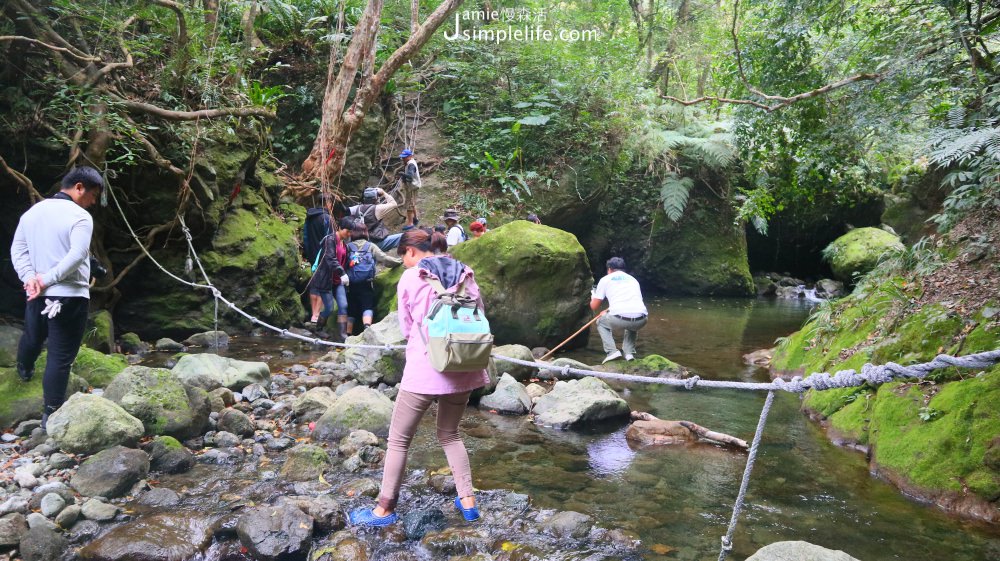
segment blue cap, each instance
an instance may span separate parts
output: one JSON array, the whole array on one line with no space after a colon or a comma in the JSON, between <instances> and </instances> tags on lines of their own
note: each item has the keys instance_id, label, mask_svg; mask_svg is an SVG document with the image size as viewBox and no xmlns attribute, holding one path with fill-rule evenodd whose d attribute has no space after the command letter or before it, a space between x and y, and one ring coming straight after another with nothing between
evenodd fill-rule
<instances>
[{"instance_id":1,"label":"blue cap","mask_svg":"<svg viewBox=\"0 0 1000 561\"><path fill-rule=\"evenodd\" d=\"M412 156L413 154L412 150L408 149L404 149L400 154L399 156L400 158L404 158Z\"/></svg>"}]
</instances>

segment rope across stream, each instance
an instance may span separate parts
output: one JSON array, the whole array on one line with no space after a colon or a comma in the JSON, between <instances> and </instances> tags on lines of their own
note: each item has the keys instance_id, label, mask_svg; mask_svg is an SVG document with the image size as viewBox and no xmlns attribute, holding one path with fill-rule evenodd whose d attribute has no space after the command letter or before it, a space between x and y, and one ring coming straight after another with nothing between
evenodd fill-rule
<instances>
[{"instance_id":1,"label":"rope across stream","mask_svg":"<svg viewBox=\"0 0 1000 561\"><path fill-rule=\"evenodd\" d=\"M510 363L558 373L562 376L588 376L620 382L658 384L694 390L698 388L728 389L768 392L760 415L726 533L722 537L718 561L724 561L732 549L732 538L745 501L745 497L761 439L776 391L800 394L811 389L820 391L838 388L858 387L865 384L878 385L898 379L919 379L938 369L952 367L982 369L990 367L1000 362L1000 349L958 357L942 354L925 363L905 366L890 362L882 365L866 364L859 370L843 370L832 373L814 373L806 377L796 377L789 381L778 378L769 383L760 383L701 379L698 375L682 379L596 371L534 360L530 361L493 353L492 358ZM170 272L152 256L136 235L110 185L106 185L105 191L109 192L131 235L149 260L171 278L189 287L209 291L215 300L215 331L218 332L218 306L220 302L252 323L284 336L319 346L373 349L389 351L405 349L403 345L378 345L334 342L317 337L311 337L269 324L242 309L228 299L212 284L193 245L192 236L182 217L178 217L188 248L204 279L204 284L188 281Z\"/></svg>"}]
</instances>

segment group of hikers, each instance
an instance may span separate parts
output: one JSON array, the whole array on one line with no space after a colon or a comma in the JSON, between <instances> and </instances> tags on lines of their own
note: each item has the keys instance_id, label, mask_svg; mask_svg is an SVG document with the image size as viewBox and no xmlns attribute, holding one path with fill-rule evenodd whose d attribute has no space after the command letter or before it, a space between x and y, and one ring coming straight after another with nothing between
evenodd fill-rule
<instances>
[{"instance_id":1,"label":"group of hikers","mask_svg":"<svg viewBox=\"0 0 1000 561\"><path fill-rule=\"evenodd\" d=\"M404 370L391 417L381 488L376 506L350 511L349 518L353 525L383 527L399 521L396 513L408 450L423 414L436 402L437 435L456 483L455 508L467 522L479 519L469 458L458 428L472 392L491 382L485 367L492 345L492 335L458 332L458 343L486 342L467 346L486 351L474 357L461 348L442 365L440 350L440 318L475 323L486 316L473 270L448 254L457 225L458 215L453 210L444 214L446 232L416 227L416 213L405 232L392 235L369 226L368 214L378 217L378 197L386 194L376 188L334 225L333 215L328 213L327 229L310 233L308 239L316 246L315 273L310 282L311 322L317 322L336 300L342 333L350 333L350 319L340 317L355 305L365 325L372 321L373 295L371 285L376 261L405 268L397 287L398 319L406 344ZM91 279L89 251L94 221L86 210L98 199L104 187L102 175L93 168L77 167L64 176L59 193L32 206L20 219L11 248L12 260L27 297L24 329L17 351L16 372L25 383L32 379L34 364L47 340L48 354L43 381L44 408L41 428L65 400L70 370L79 349L87 322ZM624 272L624 260L615 256L607 261L607 272L594 289L589 306L596 312L607 298L609 306L597 322L608 361L619 358L634 359L636 332L646 324L646 312L637 280ZM623 355L615 346L612 329L624 329ZM459 317L457 309L472 307L471 313ZM444 301L450 313L436 314Z\"/></svg>"}]
</instances>

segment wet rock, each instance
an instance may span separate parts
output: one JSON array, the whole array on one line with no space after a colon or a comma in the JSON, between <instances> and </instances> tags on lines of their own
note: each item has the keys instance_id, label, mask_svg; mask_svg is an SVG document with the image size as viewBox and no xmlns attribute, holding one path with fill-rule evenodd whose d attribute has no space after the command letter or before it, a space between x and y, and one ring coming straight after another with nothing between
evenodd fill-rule
<instances>
[{"instance_id":1,"label":"wet rock","mask_svg":"<svg viewBox=\"0 0 1000 561\"><path fill-rule=\"evenodd\" d=\"M844 295L844 283L830 279L822 279L816 283L815 289L817 297L828 299L838 298Z\"/></svg>"},{"instance_id":2,"label":"wet rock","mask_svg":"<svg viewBox=\"0 0 1000 561\"><path fill-rule=\"evenodd\" d=\"M154 348L158 351L177 352L186 350L186 347L180 343L169 338L160 338L155 343Z\"/></svg>"},{"instance_id":3,"label":"wet rock","mask_svg":"<svg viewBox=\"0 0 1000 561\"><path fill-rule=\"evenodd\" d=\"M293 406L293 411L298 421L305 422L314 421L323 415L330 406L336 401L337 397L333 390L328 387L315 387L307 391L297 398Z\"/></svg>"},{"instance_id":4,"label":"wet rock","mask_svg":"<svg viewBox=\"0 0 1000 561\"><path fill-rule=\"evenodd\" d=\"M42 509L42 501L50 494L54 494L58 496L63 500L64 504L74 504L76 501L73 491L64 483L60 481L55 481L40 486L34 489L34 494L28 502L28 509L34 511Z\"/></svg>"},{"instance_id":5,"label":"wet rock","mask_svg":"<svg viewBox=\"0 0 1000 561\"><path fill-rule=\"evenodd\" d=\"M144 451L116 446L102 451L85 461L71 480L71 486L84 496L98 496L113 498L123 495L129 491L133 485L145 477L149 471L149 457Z\"/></svg>"},{"instance_id":6,"label":"wet rock","mask_svg":"<svg viewBox=\"0 0 1000 561\"><path fill-rule=\"evenodd\" d=\"M351 433L340 441L338 449L343 456L350 456L355 454L362 448L368 446L377 446L379 443L379 438L371 432L363 430L351 431Z\"/></svg>"},{"instance_id":7,"label":"wet rock","mask_svg":"<svg viewBox=\"0 0 1000 561\"><path fill-rule=\"evenodd\" d=\"M299 496L287 497L285 500L290 502L314 519L315 529L321 532L331 532L344 528L345 522L340 503L329 495L320 495L315 497L307 496Z\"/></svg>"},{"instance_id":8,"label":"wet rock","mask_svg":"<svg viewBox=\"0 0 1000 561\"><path fill-rule=\"evenodd\" d=\"M0 517L0 547L4 548L18 545L22 538L29 530L26 520L23 514L17 513L11 513Z\"/></svg>"},{"instance_id":9,"label":"wet rock","mask_svg":"<svg viewBox=\"0 0 1000 561\"><path fill-rule=\"evenodd\" d=\"M374 468L381 464L385 458L385 450L376 446L363 446L353 455L346 460L343 465L344 469L352 472L356 472L366 468Z\"/></svg>"},{"instance_id":10,"label":"wet rock","mask_svg":"<svg viewBox=\"0 0 1000 561\"><path fill-rule=\"evenodd\" d=\"M55 469L66 469L74 467L77 463L75 459L65 454L57 452L52 454L49 458L48 461L49 466Z\"/></svg>"},{"instance_id":11,"label":"wet rock","mask_svg":"<svg viewBox=\"0 0 1000 561\"><path fill-rule=\"evenodd\" d=\"M171 474L183 473L191 469L195 463L194 455L173 437L163 436L156 438L145 448L150 457L150 466L153 471Z\"/></svg>"},{"instance_id":12,"label":"wet rock","mask_svg":"<svg viewBox=\"0 0 1000 561\"><path fill-rule=\"evenodd\" d=\"M52 529L53 530L57 529L56 525L39 512L34 512L27 515L26 519L29 529L40 528Z\"/></svg>"},{"instance_id":13,"label":"wet rock","mask_svg":"<svg viewBox=\"0 0 1000 561\"><path fill-rule=\"evenodd\" d=\"M448 474L436 474L430 476L428 483L430 487L440 494L451 495L455 494L456 488L454 477Z\"/></svg>"},{"instance_id":14,"label":"wet rock","mask_svg":"<svg viewBox=\"0 0 1000 561\"><path fill-rule=\"evenodd\" d=\"M70 505L65 508L56 516L55 521L60 528L67 529L72 527L79 519L82 513L82 507L78 505Z\"/></svg>"},{"instance_id":15,"label":"wet rock","mask_svg":"<svg viewBox=\"0 0 1000 561\"><path fill-rule=\"evenodd\" d=\"M229 432L244 437L252 437L255 431L254 425L251 419L245 414L233 408L227 408L221 412L218 422L218 430Z\"/></svg>"},{"instance_id":16,"label":"wet rock","mask_svg":"<svg viewBox=\"0 0 1000 561\"><path fill-rule=\"evenodd\" d=\"M23 438L30 435L35 428L40 428L40 420L27 420L19 423L12 433L16 436Z\"/></svg>"},{"instance_id":17,"label":"wet rock","mask_svg":"<svg viewBox=\"0 0 1000 561\"><path fill-rule=\"evenodd\" d=\"M128 354L144 354L148 353L150 349L150 345L142 341L140 337L135 333L131 332L127 332L121 336L120 343L121 352Z\"/></svg>"},{"instance_id":18,"label":"wet rock","mask_svg":"<svg viewBox=\"0 0 1000 561\"><path fill-rule=\"evenodd\" d=\"M369 557L367 544L360 540L349 531L345 530L333 534L315 548L312 557L309 561L368 561Z\"/></svg>"},{"instance_id":19,"label":"wet rock","mask_svg":"<svg viewBox=\"0 0 1000 561\"><path fill-rule=\"evenodd\" d=\"M762 349L748 353L743 355L743 359L746 364L763 367L769 366L774 355L775 348L768 349Z\"/></svg>"},{"instance_id":20,"label":"wet rock","mask_svg":"<svg viewBox=\"0 0 1000 561\"><path fill-rule=\"evenodd\" d=\"M589 516L577 512L569 511L557 513L543 522L541 526L543 531L547 534L559 538L582 538L587 536L593 526L593 519Z\"/></svg>"},{"instance_id":21,"label":"wet rock","mask_svg":"<svg viewBox=\"0 0 1000 561\"><path fill-rule=\"evenodd\" d=\"M232 448L241 445L242 441L240 437L228 431L219 431L212 436L211 441L212 444L219 448Z\"/></svg>"},{"instance_id":22,"label":"wet rock","mask_svg":"<svg viewBox=\"0 0 1000 561\"><path fill-rule=\"evenodd\" d=\"M421 540L428 532L444 530L446 524L446 519L444 513L439 509L427 509L407 512L402 518L401 523L408 540Z\"/></svg>"},{"instance_id":23,"label":"wet rock","mask_svg":"<svg viewBox=\"0 0 1000 561\"><path fill-rule=\"evenodd\" d=\"M125 411L122 407L108 399L88 394L75 393L48 419L47 427L48 433L55 441L61 449L72 453L92 454L111 447L123 445L132 446L142 437L144 430L142 422Z\"/></svg>"},{"instance_id":24,"label":"wet rock","mask_svg":"<svg viewBox=\"0 0 1000 561\"><path fill-rule=\"evenodd\" d=\"M548 392L547 388L539 384L535 383L531 383L526 386L525 389L527 393L533 402L538 398L544 395Z\"/></svg>"},{"instance_id":25,"label":"wet rock","mask_svg":"<svg viewBox=\"0 0 1000 561\"><path fill-rule=\"evenodd\" d=\"M806 294L804 286L779 286L775 292L775 296L780 299L789 299L793 300L806 298Z\"/></svg>"},{"instance_id":26,"label":"wet rock","mask_svg":"<svg viewBox=\"0 0 1000 561\"><path fill-rule=\"evenodd\" d=\"M501 500L501 502L505 507L518 512L524 512L530 505L530 499L529 495L512 492L506 492Z\"/></svg>"},{"instance_id":27,"label":"wet rock","mask_svg":"<svg viewBox=\"0 0 1000 561\"><path fill-rule=\"evenodd\" d=\"M115 506L96 498L93 498L86 501L82 506L82 515L89 520L99 521L107 521L112 520L117 516L119 509Z\"/></svg>"},{"instance_id":28,"label":"wet rock","mask_svg":"<svg viewBox=\"0 0 1000 561\"><path fill-rule=\"evenodd\" d=\"M296 375L303 375L308 374L308 368L301 364L295 364L288 368L289 372Z\"/></svg>"},{"instance_id":29,"label":"wet rock","mask_svg":"<svg viewBox=\"0 0 1000 561\"><path fill-rule=\"evenodd\" d=\"M187 338L184 342L185 345L213 348L220 348L229 346L230 339L228 334L223 331L208 331L201 333L195 334Z\"/></svg>"},{"instance_id":30,"label":"wet rock","mask_svg":"<svg viewBox=\"0 0 1000 561\"><path fill-rule=\"evenodd\" d=\"M69 547L68 541L55 529L39 526L28 530L21 540L19 550L24 561L56 561Z\"/></svg>"},{"instance_id":31,"label":"wet rock","mask_svg":"<svg viewBox=\"0 0 1000 561\"><path fill-rule=\"evenodd\" d=\"M522 385L508 373L504 373L500 378L494 392L482 398L479 405L481 409L493 410L500 414L511 415L524 415L530 411L532 404L531 398Z\"/></svg>"},{"instance_id":32,"label":"wet rock","mask_svg":"<svg viewBox=\"0 0 1000 561\"><path fill-rule=\"evenodd\" d=\"M176 512L155 514L141 517L117 527L80 550L80 558L89 561L115 561L125 559L132 561L173 561L193 558L205 550L212 541L214 520L195 512Z\"/></svg>"},{"instance_id":33,"label":"wet rock","mask_svg":"<svg viewBox=\"0 0 1000 561\"><path fill-rule=\"evenodd\" d=\"M166 488L154 488L142 494L138 501L141 505L153 507L174 507L180 504L181 500L180 496L173 490Z\"/></svg>"},{"instance_id":34,"label":"wet rock","mask_svg":"<svg viewBox=\"0 0 1000 561\"><path fill-rule=\"evenodd\" d=\"M294 445L294 441L287 437L280 437L276 438L272 437L266 440L266 448L272 450L276 450L278 451L287 449Z\"/></svg>"},{"instance_id":35,"label":"wet rock","mask_svg":"<svg viewBox=\"0 0 1000 561\"><path fill-rule=\"evenodd\" d=\"M253 362L237 360L209 353L184 355L173 368L172 372L184 382L211 391L220 387L224 387L234 391L238 391L251 384L258 383L267 383L270 378L270 371L267 364L263 362Z\"/></svg>"},{"instance_id":36,"label":"wet rock","mask_svg":"<svg viewBox=\"0 0 1000 561\"><path fill-rule=\"evenodd\" d=\"M318 420L312 435L313 440L339 440L354 430L362 429L383 437L387 436L392 412L392 401L378 391L365 387L355 387L343 394Z\"/></svg>"},{"instance_id":37,"label":"wet rock","mask_svg":"<svg viewBox=\"0 0 1000 561\"><path fill-rule=\"evenodd\" d=\"M749 561L858 561L857 559L839 550L832 550L803 541L785 541L770 544L760 549L746 560Z\"/></svg>"},{"instance_id":38,"label":"wet rock","mask_svg":"<svg viewBox=\"0 0 1000 561\"><path fill-rule=\"evenodd\" d=\"M148 435L168 435L183 439L201 434L207 428L210 403L206 392L200 388L186 386L170 370L159 368L149 368L141 366L130 366L118 375L106 389L104 396L118 404L134 417L141 420Z\"/></svg>"},{"instance_id":39,"label":"wet rock","mask_svg":"<svg viewBox=\"0 0 1000 561\"><path fill-rule=\"evenodd\" d=\"M314 522L312 518L293 505L286 503L252 509L241 516L237 524L237 533L242 544L254 558L269 561L304 555L310 546Z\"/></svg>"},{"instance_id":40,"label":"wet rock","mask_svg":"<svg viewBox=\"0 0 1000 561\"><path fill-rule=\"evenodd\" d=\"M66 505L66 501L57 493L49 493L41 500L40 509L42 514L47 517L52 518L64 509Z\"/></svg>"},{"instance_id":41,"label":"wet rock","mask_svg":"<svg viewBox=\"0 0 1000 561\"><path fill-rule=\"evenodd\" d=\"M288 454L288 458L279 473L286 481L308 481L317 480L322 473L329 467L330 461L326 450L311 444L301 444L291 449Z\"/></svg>"},{"instance_id":42,"label":"wet rock","mask_svg":"<svg viewBox=\"0 0 1000 561\"><path fill-rule=\"evenodd\" d=\"M364 348L352 347L344 351L338 360L345 365L348 371L360 384L375 385L382 381L391 386L401 381L405 359L405 349ZM405 346L406 340L400 330L397 312L392 312L381 321L372 325L359 335L347 338L349 343L380 346L388 345L395 346Z\"/></svg>"},{"instance_id":43,"label":"wet rock","mask_svg":"<svg viewBox=\"0 0 1000 561\"><path fill-rule=\"evenodd\" d=\"M266 389L261 384L250 384L241 390L244 399L252 403L260 399L268 399L270 396Z\"/></svg>"},{"instance_id":44,"label":"wet rock","mask_svg":"<svg viewBox=\"0 0 1000 561\"><path fill-rule=\"evenodd\" d=\"M439 556L469 555L478 552L489 552L491 539L485 530L477 528L452 528L427 533L420 543L433 554Z\"/></svg>"},{"instance_id":45,"label":"wet rock","mask_svg":"<svg viewBox=\"0 0 1000 561\"><path fill-rule=\"evenodd\" d=\"M365 497L376 498L380 489L380 483L372 478L363 478L349 482L340 489L343 494L349 497Z\"/></svg>"},{"instance_id":46,"label":"wet rock","mask_svg":"<svg viewBox=\"0 0 1000 561\"><path fill-rule=\"evenodd\" d=\"M558 381L550 392L540 398L534 406L535 423L556 428L570 428L586 423L622 418L627 418L630 412L627 403L605 383L597 378L589 377L580 380Z\"/></svg>"},{"instance_id":47,"label":"wet rock","mask_svg":"<svg viewBox=\"0 0 1000 561\"><path fill-rule=\"evenodd\" d=\"M98 522L90 520L81 520L72 526L72 531L70 534L70 539L75 543L84 543L89 542L99 535L101 531L101 527Z\"/></svg>"},{"instance_id":48,"label":"wet rock","mask_svg":"<svg viewBox=\"0 0 1000 561\"><path fill-rule=\"evenodd\" d=\"M2 503L0 503L0 516L4 516L10 513L19 513L23 514L29 512L28 500L26 497L16 496L11 496Z\"/></svg>"},{"instance_id":49,"label":"wet rock","mask_svg":"<svg viewBox=\"0 0 1000 561\"><path fill-rule=\"evenodd\" d=\"M507 373L517 381L522 383L538 376L538 371L537 367L519 365L511 362L499 359L492 359L490 368L497 378L503 373ZM534 361L535 359L531 349L523 345L512 344L494 347L493 354L497 355L504 356L526 361Z\"/></svg>"},{"instance_id":50,"label":"wet rock","mask_svg":"<svg viewBox=\"0 0 1000 561\"><path fill-rule=\"evenodd\" d=\"M235 397L233 391L227 388L220 387L209 392L209 397L213 412L214 411L220 411L235 404Z\"/></svg>"}]
</instances>

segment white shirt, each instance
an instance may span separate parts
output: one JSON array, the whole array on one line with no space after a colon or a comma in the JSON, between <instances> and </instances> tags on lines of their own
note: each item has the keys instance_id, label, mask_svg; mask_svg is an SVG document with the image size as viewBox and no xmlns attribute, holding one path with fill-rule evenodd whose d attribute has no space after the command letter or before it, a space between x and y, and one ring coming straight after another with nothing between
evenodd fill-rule
<instances>
[{"instance_id":1,"label":"white shirt","mask_svg":"<svg viewBox=\"0 0 1000 561\"><path fill-rule=\"evenodd\" d=\"M609 305L608 313L612 315L619 315L628 317L647 314L647 310L643 302L639 283L635 278L623 271L614 271L600 280L593 295L594 299L602 300L607 298Z\"/></svg>"},{"instance_id":2,"label":"white shirt","mask_svg":"<svg viewBox=\"0 0 1000 561\"><path fill-rule=\"evenodd\" d=\"M387 193L382 192L381 194L385 197L385 203L374 205L374 211L376 220L384 220L388 214L397 208L398 204L392 196ZM349 215L362 217L360 210L367 205L361 204L349 207L348 209Z\"/></svg>"},{"instance_id":3,"label":"white shirt","mask_svg":"<svg viewBox=\"0 0 1000 561\"><path fill-rule=\"evenodd\" d=\"M447 237L447 244L449 248L450 248L466 240L466 235L465 237L464 231L461 226L455 225L448 230Z\"/></svg>"},{"instance_id":4,"label":"white shirt","mask_svg":"<svg viewBox=\"0 0 1000 561\"><path fill-rule=\"evenodd\" d=\"M72 200L58 199L45 199L32 207L21 216L11 245L11 258L13 266L22 282L26 282L37 274L41 274L45 288L43 296L89 297L89 282L90 274L89 251L93 229L93 219L87 211Z\"/></svg>"},{"instance_id":5,"label":"white shirt","mask_svg":"<svg viewBox=\"0 0 1000 561\"><path fill-rule=\"evenodd\" d=\"M406 165L406 172L413 176L413 180L411 186L415 188L419 188L422 186L418 167L417 163L415 159L411 159Z\"/></svg>"}]
</instances>

